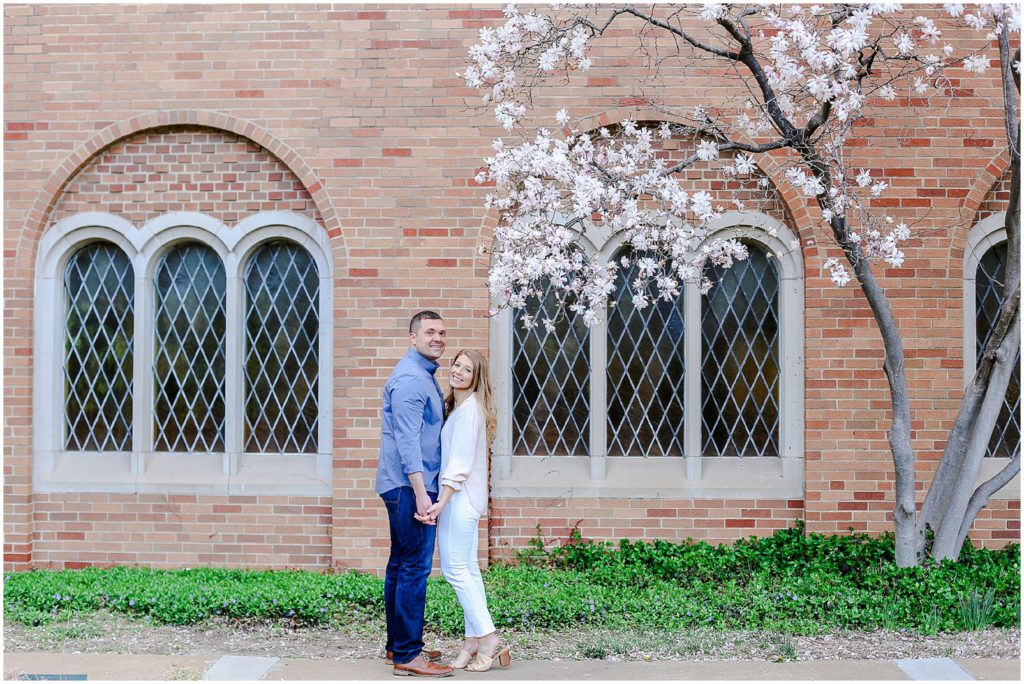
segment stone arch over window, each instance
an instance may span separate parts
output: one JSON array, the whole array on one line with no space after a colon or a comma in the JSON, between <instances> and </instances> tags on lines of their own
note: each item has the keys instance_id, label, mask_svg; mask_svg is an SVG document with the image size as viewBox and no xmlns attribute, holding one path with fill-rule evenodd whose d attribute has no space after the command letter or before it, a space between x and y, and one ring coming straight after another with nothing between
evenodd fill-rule
<instances>
[{"instance_id":1,"label":"stone arch over window","mask_svg":"<svg viewBox=\"0 0 1024 684\"><path fill-rule=\"evenodd\" d=\"M120 216L91 211L64 218L43 236L37 261L35 306L34 487L41 491L80 491L329 494L332 378L329 364L316 364L316 377L309 378L309 359L332 359L330 328L332 306L330 242L323 228L309 217L286 211L270 211L247 216L231 228L207 215L184 212L162 215L137 228ZM119 444L120 449L68 450L62 432L49 426L65 424L56 413L62 411L66 370L62 350L68 301L63 276L77 255L96 243L120 249L133 268L133 366L131 376L131 445ZM293 452L280 443L263 443L261 449L244 449L244 366L246 318L245 273L252 260L274 245L287 251L303 264L300 292L277 292L286 315L298 304L310 328L301 351L306 365L303 410L318 414L300 449ZM208 415L214 426L194 424L192 418ZM266 316L258 319L263 325L274 325Z\"/></svg>"},{"instance_id":2,"label":"stone arch over window","mask_svg":"<svg viewBox=\"0 0 1024 684\"><path fill-rule=\"evenodd\" d=\"M506 419L498 431L505 436L495 442L493 496L547 495L652 497L657 496L704 497L741 496L799 497L803 486L803 275L800 251L789 247L795 236L784 224L766 214L731 211L712 224L710 238L743 238L761 255L760 267L771 264L776 348L773 391L777 397L776 458L704 457L701 372L702 356L702 297L697 284L688 284L678 301L643 318L642 332L629 338L630 312L610 313L606 320L590 328L590 423L589 454L578 456L565 453L520 453L511 449L518 437L514 423ZM498 392L499 416L508 415L513 396L513 313L505 310L491 320L494 379ZM659 359L657 376L630 378L629 350L648 344L652 355L663 346L667 356ZM587 231L585 244L603 261L617 257L625 246L623 234L609 235L600 228ZM649 411L655 402L659 411L678 414L668 422L641 417L625 440L620 423L632 413ZM616 455L662 456L658 458L622 459ZM657 319L657 332L651 332L647 318ZM646 397L633 412L631 406L638 395Z\"/></svg>"}]
</instances>

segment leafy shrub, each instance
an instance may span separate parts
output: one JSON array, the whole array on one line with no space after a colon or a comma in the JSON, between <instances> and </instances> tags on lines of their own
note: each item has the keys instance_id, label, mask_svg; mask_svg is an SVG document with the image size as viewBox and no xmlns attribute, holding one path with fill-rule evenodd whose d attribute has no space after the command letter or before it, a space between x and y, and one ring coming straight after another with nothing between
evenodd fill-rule
<instances>
[{"instance_id":1,"label":"leafy shrub","mask_svg":"<svg viewBox=\"0 0 1024 684\"><path fill-rule=\"evenodd\" d=\"M116 567L107 569L92 568L61 572L35 571L7 575L4 587L5 617L27 624L43 624L56 614L104 609L136 616L147 616L160 623L175 624L193 624L216 615L241 619L284 619L303 624L321 624L363 613L382 613L383 595L378 578L357 573L327 575L298 571L266 572L205 568L170 571L139 568Z\"/></svg>"},{"instance_id":2,"label":"leafy shrub","mask_svg":"<svg viewBox=\"0 0 1024 684\"><path fill-rule=\"evenodd\" d=\"M824 628L877 629L915 628L968 629L987 618L993 626L1019 626L1020 545L1013 543L999 550L978 549L966 541L959 561L938 563L928 560L921 567L897 568L893 534L874 537L864 534L837 535L807 534L800 522L765 539L753 537L718 547L693 539L681 544L622 540L618 545L584 539L575 530L566 544L545 550L540 534L518 561L526 565L584 573L595 583L626 588L649 586L659 581L686 587L704 586L708 594L715 592L720 612L712 616L716 621L742 627L808 631ZM971 613L961 606L960 597L990 591L992 607Z\"/></svg>"},{"instance_id":3,"label":"leafy shrub","mask_svg":"<svg viewBox=\"0 0 1024 684\"><path fill-rule=\"evenodd\" d=\"M965 548L960 560L905 569L894 566L892 537L805 535L800 525L767 538L741 540L730 546L715 547L703 542L672 544L665 541L600 543L574 536L568 544L548 549L537 539L513 566L492 566L485 575L490 610L498 629L572 629L582 626L614 630L629 628L699 631L738 629L809 635L837 629L913 629L927 633L973 629L985 624L1004 627L1020 626L1020 546L1013 544L998 551ZM58 572L40 571L7 574L4 583L5 617L24 624L42 625L63 613L108 610L167 624L192 624L218 615L239 620L280 621L293 626L383 621L383 581L378 577L361 573L328 574L294 571L259 571L204 568L172 571L122 567ZM453 590L442 578L429 580L426 616L428 628L451 636L463 633L463 614Z\"/></svg>"}]
</instances>

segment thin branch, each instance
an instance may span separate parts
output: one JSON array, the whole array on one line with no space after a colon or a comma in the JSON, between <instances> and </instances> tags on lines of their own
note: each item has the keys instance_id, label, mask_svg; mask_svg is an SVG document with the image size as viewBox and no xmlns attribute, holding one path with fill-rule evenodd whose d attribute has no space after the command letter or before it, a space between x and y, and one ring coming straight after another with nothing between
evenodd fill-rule
<instances>
[{"instance_id":1,"label":"thin branch","mask_svg":"<svg viewBox=\"0 0 1024 684\"><path fill-rule=\"evenodd\" d=\"M740 60L740 55L698 41L686 32L652 16L631 7L616 11L622 13L629 13L651 24L659 27L681 37L692 46L703 51L725 58L736 61Z\"/></svg>"},{"instance_id":2,"label":"thin branch","mask_svg":"<svg viewBox=\"0 0 1024 684\"><path fill-rule=\"evenodd\" d=\"M738 150L757 154L773 150L785 148L790 146L790 141L783 139L759 145L754 145L733 141L718 146L720 151ZM670 175L682 171L700 160L696 155L692 155L666 170L664 175Z\"/></svg>"},{"instance_id":3,"label":"thin branch","mask_svg":"<svg viewBox=\"0 0 1024 684\"><path fill-rule=\"evenodd\" d=\"M994 476L978 486L970 498L963 522L958 534L957 547L961 546L981 509L984 508L991 496L1008 484L1020 472L1021 456L1019 449L1007 465Z\"/></svg>"}]
</instances>

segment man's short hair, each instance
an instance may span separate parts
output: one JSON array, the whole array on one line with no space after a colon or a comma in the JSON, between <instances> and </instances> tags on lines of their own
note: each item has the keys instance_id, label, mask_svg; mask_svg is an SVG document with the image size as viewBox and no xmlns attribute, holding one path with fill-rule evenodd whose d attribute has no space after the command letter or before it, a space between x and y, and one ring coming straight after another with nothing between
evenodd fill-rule
<instances>
[{"instance_id":1,"label":"man's short hair","mask_svg":"<svg viewBox=\"0 0 1024 684\"><path fill-rule=\"evenodd\" d=\"M409 326L409 333L415 333L419 331L421 320L443 320L440 314L429 310L425 310L417 313L411 318Z\"/></svg>"}]
</instances>

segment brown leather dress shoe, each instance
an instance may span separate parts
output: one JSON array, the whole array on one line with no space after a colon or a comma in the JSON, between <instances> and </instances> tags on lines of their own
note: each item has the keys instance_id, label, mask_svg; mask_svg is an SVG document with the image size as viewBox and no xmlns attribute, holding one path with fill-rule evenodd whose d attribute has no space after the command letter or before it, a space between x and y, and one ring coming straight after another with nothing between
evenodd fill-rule
<instances>
[{"instance_id":1,"label":"brown leather dress shoe","mask_svg":"<svg viewBox=\"0 0 1024 684\"><path fill-rule=\"evenodd\" d=\"M441 661L443 653L440 650L430 649L425 648L421 652L422 655L430 661L436 663ZM386 651L386 661L389 665L393 663L393 655L392 651Z\"/></svg>"},{"instance_id":2,"label":"brown leather dress shoe","mask_svg":"<svg viewBox=\"0 0 1024 684\"><path fill-rule=\"evenodd\" d=\"M449 666L441 665L434 663L427 659L422 654L407 664L396 664L392 667L394 676L443 677L451 676L454 670Z\"/></svg>"}]
</instances>

